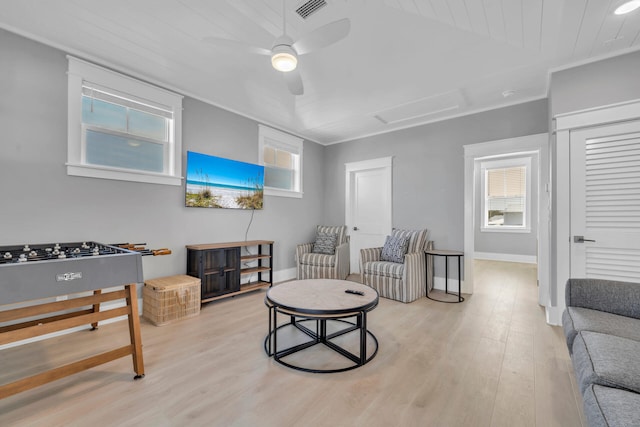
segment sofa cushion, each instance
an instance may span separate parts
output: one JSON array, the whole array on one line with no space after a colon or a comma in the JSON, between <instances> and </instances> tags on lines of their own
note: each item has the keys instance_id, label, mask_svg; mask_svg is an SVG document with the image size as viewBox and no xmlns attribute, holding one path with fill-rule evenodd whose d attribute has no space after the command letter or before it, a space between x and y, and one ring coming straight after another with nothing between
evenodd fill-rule
<instances>
[{"instance_id":1,"label":"sofa cushion","mask_svg":"<svg viewBox=\"0 0 640 427\"><path fill-rule=\"evenodd\" d=\"M640 341L640 319L633 318L581 307L567 307L562 317L562 321L564 332L569 350L571 352L575 337L579 331L590 331L603 333Z\"/></svg>"},{"instance_id":2,"label":"sofa cushion","mask_svg":"<svg viewBox=\"0 0 640 427\"><path fill-rule=\"evenodd\" d=\"M626 282L600 279L576 278L570 278L565 287L565 302L567 306L588 308L613 313L624 316L640 319L640 283Z\"/></svg>"},{"instance_id":3,"label":"sofa cushion","mask_svg":"<svg viewBox=\"0 0 640 427\"><path fill-rule=\"evenodd\" d=\"M316 266L334 267L336 262L336 256L332 255L312 253L305 253L300 256L299 262L300 264Z\"/></svg>"},{"instance_id":4,"label":"sofa cushion","mask_svg":"<svg viewBox=\"0 0 640 427\"><path fill-rule=\"evenodd\" d=\"M336 233L321 232L317 232L315 241L313 247L313 253L321 254L334 255L335 251L338 234Z\"/></svg>"},{"instance_id":5,"label":"sofa cushion","mask_svg":"<svg viewBox=\"0 0 640 427\"><path fill-rule=\"evenodd\" d=\"M376 261L372 262L365 262L362 268L365 275L368 274L376 276L380 276L401 279L403 278L404 264L397 263L384 261Z\"/></svg>"},{"instance_id":6,"label":"sofa cushion","mask_svg":"<svg viewBox=\"0 0 640 427\"><path fill-rule=\"evenodd\" d=\"M408 236L387 236L383 247L381 253L380 260L398 263L404 263L404 257L407 252L408 245L410 240Z\"/></svg>"},{"instance_id":7,"label":"sofa cushion","mask_svg":"<svg viewBox=\"0 0 640 427\"><path fill-rule=\"evenodd\" d=\"M580 331L574 339L572 359L577 381L583 395L590 384L598 384L611 387L621 388L640 393L640 342L611 335L588 331Z\"/></svg>"},{"instance_id":8,"label":"sofa cushion","mask_svg":"<svg viewBox=\"0 0 640 427\"><path fill-rule=\"evenodd\" d=\"M584 413L590 427L640 426L640 394L635 393L624 390L596 385L591 384L586 390L583 397Z\"/></svg>"}]
</instances>

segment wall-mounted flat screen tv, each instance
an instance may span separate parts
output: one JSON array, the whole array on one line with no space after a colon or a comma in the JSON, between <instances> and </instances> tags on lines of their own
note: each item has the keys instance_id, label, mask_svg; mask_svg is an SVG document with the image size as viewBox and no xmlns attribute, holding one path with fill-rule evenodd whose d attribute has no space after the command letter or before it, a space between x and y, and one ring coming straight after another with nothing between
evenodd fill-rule
<instances>
[{"instance_id":1,"label":"wall-mounted flat screen tv","mask_svg":"<svg viewBox=\"0 0 640 427\"><path fill-rule=\"evenodd\" d=\"M186 207L196 207L242 209L263 209L264 166L237 161L213 156L192 152L187 152L186 192L185 201Z\"/></svg>"}]
</instances>

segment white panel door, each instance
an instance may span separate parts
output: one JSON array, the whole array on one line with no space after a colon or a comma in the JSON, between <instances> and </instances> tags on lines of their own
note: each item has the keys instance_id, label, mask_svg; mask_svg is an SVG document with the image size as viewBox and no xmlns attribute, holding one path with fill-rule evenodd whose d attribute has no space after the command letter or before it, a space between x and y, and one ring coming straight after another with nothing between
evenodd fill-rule
<instances>
[{"instance_id":1,"label":"white panel door","mask_svg":"<svg viewBox=\"0 0 640 427\"><path fill-rule=\"evenodd\" d=\"M350 236L350 262L351 273L359 273L359 256L361 248L379 247L383 245L385 238L391 231L391 158L375 160L347 164L346 178L347 182L345 207L346 211L345 217Z\"/></svg>"},{"instance_id":2,"label":"white panel door","mask_svg":"<svg viewBox=\"0 0 640 427\"><path fill-rule=\"evenodd\" d=\"M570 140L571 194L571 277L598 278L640 282L640 120L619 124L587 128L571 132Z\"/></svg>"}]
</instances>

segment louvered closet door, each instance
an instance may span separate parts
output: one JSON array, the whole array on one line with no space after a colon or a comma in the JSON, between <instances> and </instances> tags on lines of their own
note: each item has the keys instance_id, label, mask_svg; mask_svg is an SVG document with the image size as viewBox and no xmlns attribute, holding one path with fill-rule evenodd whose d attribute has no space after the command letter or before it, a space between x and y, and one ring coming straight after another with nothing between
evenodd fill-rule
<instances>
[{"instance_id":1,"label":"louvered closet door","mask_svg":"<svg viewBox=\"0 0 640 427\"><path fill-rule=\"evenodd\" d=\"M640 282L640 120L621 124L589 128L571 132L570 146L571 167L571 276ZM579 236L583 236L584 241L580 242Z\"/></svg>"}]
</instances>

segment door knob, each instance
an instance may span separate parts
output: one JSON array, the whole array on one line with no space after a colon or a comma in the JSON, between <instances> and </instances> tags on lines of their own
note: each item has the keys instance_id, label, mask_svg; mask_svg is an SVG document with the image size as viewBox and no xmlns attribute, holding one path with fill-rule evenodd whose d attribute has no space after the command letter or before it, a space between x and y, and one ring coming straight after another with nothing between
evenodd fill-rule
<instances>
[{"instance_id":1,"label":"door knob","mask_svg":"<svg viewBox=\"0 0 640 427\"><path fill-rule=\"evenodd\" d=\"M585 239L584 236L580 236L576 235L573 240L575 244L576 243L592 242L596 242L595 240L589 239Z\"/></svg>"},{"instance_id":2,"label":"door knob","mask_svg":"<svg viewBox=\"0 0 640 427\"><path fill-rule=\"evenodd\" d=\"M353 229L354 231L358 231L358 227L354 226Z\"/></svg>"}]
</instances>

